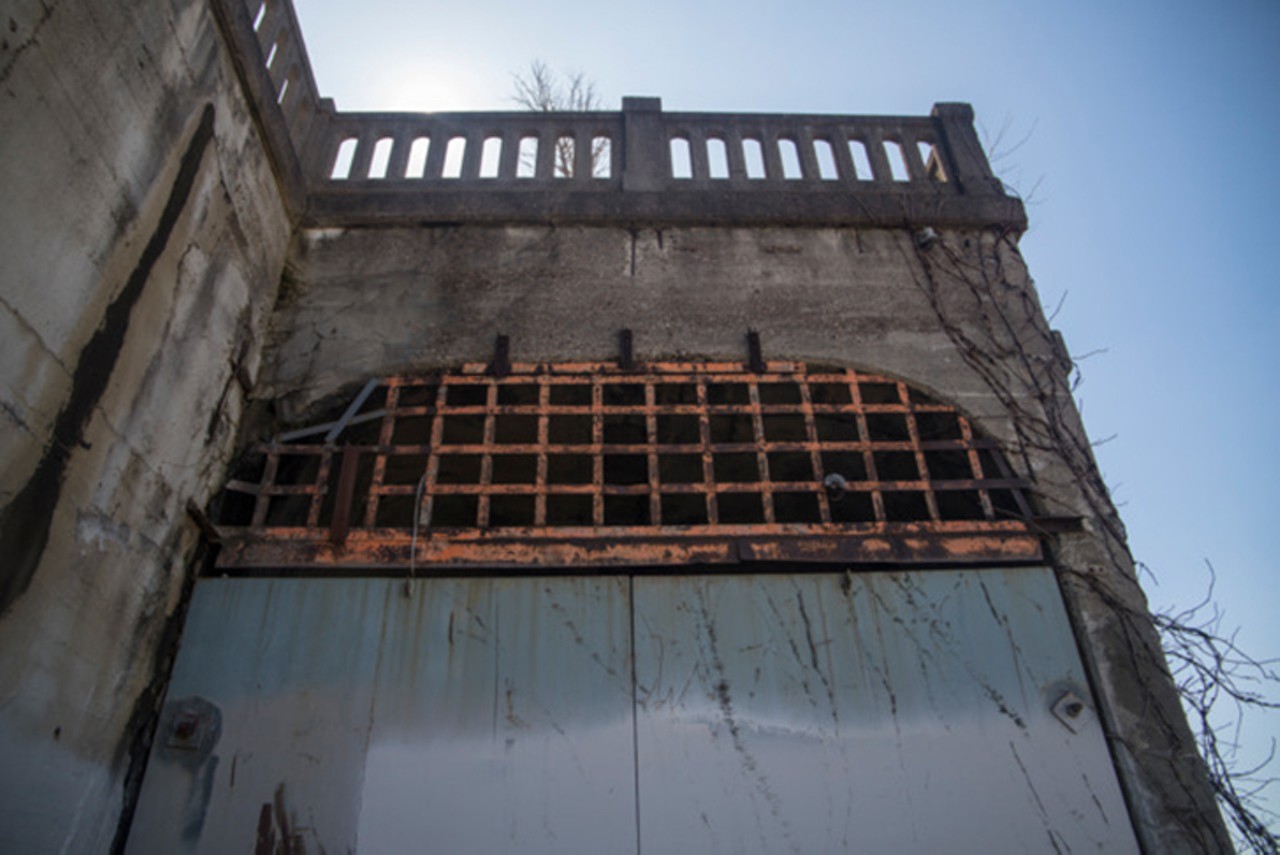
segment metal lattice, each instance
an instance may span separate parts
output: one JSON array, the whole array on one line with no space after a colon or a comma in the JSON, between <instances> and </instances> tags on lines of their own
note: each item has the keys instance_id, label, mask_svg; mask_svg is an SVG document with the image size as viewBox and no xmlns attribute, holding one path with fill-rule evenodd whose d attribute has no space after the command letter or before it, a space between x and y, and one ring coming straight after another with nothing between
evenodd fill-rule
<instances>
[{"instance_id":1,"label":"metal lattice","mask_svg":"<svg viewBox=\"0 0 1280 855\"><path fill-rule=\"evenodd\" d=\"M985 550L990 558L1038 557L1022 480L1013 476L994 442L976 436L966 417L893 379L849 370L776 363L754 373L737 364L662 364L627 372L611 364L525 365L495 378L480 364L428 377L390 377L371 385L338 422L284 435L256 450L261 470L229 483L221 524L232 545L222 563L233 566L316 564L376 566L407 561L410 551L422 563L574 564L583 561L659 563L795 556L874 560L957 560Z\"/></svg>"}]
</instances>

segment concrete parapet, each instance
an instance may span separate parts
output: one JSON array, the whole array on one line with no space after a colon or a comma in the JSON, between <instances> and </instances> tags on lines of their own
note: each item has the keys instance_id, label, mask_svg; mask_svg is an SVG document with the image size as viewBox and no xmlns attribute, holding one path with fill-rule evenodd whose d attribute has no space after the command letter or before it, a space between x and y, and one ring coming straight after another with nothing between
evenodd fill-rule
<instances>
[{"instance_id":1,"label":"concrete parapet","mask_svg":"<svg viewBox=\"0 0 1280 855\"><path fill-rule=\"evenodd\" d=\"M621 112L343 113L318 95L296 19L287 2L269 0L213 0L290 207L311 227L348 226L372 223L616 224L880 226L998 226L1021 231L1027 223L1021 200L1008 196L992 173L973 129L973 111L967 104L938 104L929 117L695 113L663 112L659 98L624 97Z\"/></svg>"}]
</instances>

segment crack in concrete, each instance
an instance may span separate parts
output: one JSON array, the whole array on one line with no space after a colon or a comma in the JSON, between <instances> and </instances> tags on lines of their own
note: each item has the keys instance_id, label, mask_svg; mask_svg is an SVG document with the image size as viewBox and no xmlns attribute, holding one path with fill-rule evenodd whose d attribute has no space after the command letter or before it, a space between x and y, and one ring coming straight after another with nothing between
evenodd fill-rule
<instances>
[{"instance_id":1,"label":"crack in concrete","mask_svg":"<svg viewBox=\"0 0 1280 855\"><path fill-rule=\"evenodd\" d=\"M35 437L35 433L19 412L8 402L4 401L0 401L0 412L3 412L17 427L30 436Z\"/></svg>"},{"instance_id":2,"label":"crack in concrete","mask_svg":"<svg viewBox=\"0 0 1280 855\"><path fill-rule=\"evenodd\" d=\"M21 56L30 48L38 43L40 31L52 16L55 10L55 6L41 3L43 11L33 27L30 35L13 49L13 54L0 70L0 84L6 83ZM10 31L16 31L17 23L10 17L8 24Z\"/></svg>"},{"instance_id":3,"label":"crack in concrete","mask_svg":"<svg viewBox=\"0 0 1280 855\"><path fill-rule=\"evenodd\" d=\"M36 341L42 350L57 366L64 376L71 378L72 372L63 361L60 355L50 347L39 330L14 306L2 295L0 295L0 306L7 310L18 322Z\"/></svg>"}]
</instances>

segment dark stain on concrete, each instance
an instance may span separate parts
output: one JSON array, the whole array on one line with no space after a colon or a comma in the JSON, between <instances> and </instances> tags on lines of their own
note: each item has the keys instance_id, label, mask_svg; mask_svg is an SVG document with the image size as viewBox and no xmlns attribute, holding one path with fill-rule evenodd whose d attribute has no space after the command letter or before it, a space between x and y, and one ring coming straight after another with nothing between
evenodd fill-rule
<instances>
[{"instance_id":1,"label":"dark stain on concrete","mask_svg":"<svg viewBox=\"0 0 1280 855\"><path fill-rule=\"evenodd\" d=\"M214 105L206 104L200 121L182 157L180 167L159 220L124 287L105 312L104 317L80 355L73 377L71 393L54 423L51 439L31 477L0 515L0 554L7 556L0 574L0 614L7 610L27 589L48 543L53 513L58 503L67 467L74 449L83 444L84 431L107 386L125 341L133 310L154 267L164 251L195 184L201 161L213 137Z\"/></svg>"}]
</instances>

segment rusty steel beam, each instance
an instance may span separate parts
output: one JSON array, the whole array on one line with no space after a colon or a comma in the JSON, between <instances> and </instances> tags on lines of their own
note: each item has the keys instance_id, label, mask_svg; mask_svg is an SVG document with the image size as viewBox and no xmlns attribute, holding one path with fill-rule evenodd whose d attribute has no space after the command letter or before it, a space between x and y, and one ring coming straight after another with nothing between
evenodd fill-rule
<instances>
[{"instance_id":1,"label":"rusty steel beam","mask_svg":"<svg viewBox=\"0 0 1280 855\"><path fill-rule=\"evenodd\" d=\"M433 567L571 567L668 566L765 562L842 563L876 565L995 563L1032 563L1043 559L1039 538L1018 530L962 533L877 534L862 536L803 535L760 537L650 535L614 538L582 537L519 539L458 540L445 537L419 537L414 564L427 575ZM383 569L389 571L407 570L413 550L410 538L400 529L352 530L342 546L317 536L265 537L239 532L225 532L217 566L220 571L248 571L260 568L312 568L318 571Z\"/></svg>"}]
</instances>

